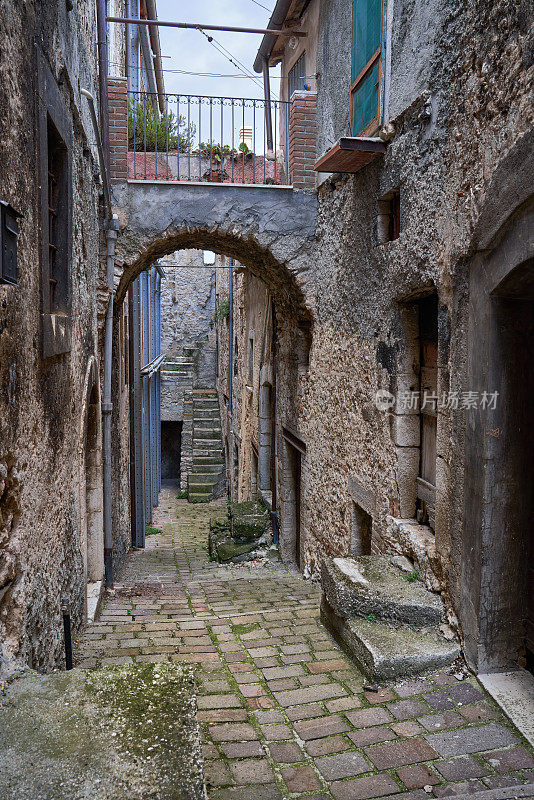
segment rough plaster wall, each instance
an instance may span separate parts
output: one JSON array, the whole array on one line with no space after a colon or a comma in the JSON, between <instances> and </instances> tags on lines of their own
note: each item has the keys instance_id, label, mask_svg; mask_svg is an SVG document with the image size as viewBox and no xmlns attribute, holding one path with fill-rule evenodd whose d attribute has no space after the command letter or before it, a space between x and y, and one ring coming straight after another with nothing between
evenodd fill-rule
<instances>
[{"instance_id":1,"label":"rough plaster wall","mask_svg":"<svg viewBox=\"0 0 534 800\"><path fill-rule=\"evenodd\" d=\"M97 322L94 301L98 278L97 186L94 181L90 141L84 135L91 130L86 101L79 96L79 84L97 94L93 3L78 2L68 16L65 4L3 4L0 26L2 53L0 60L0 105L3 110L4 131L0 143L0 173L2 177L3 197L23 214L19 244L19 286L0 286L0 504L0 672L22 662L43 670L61 663L63 643L60 597L69 596L74 627L81 623L84 604L83 560L80 545L80 482L78 473L83 385L90 357L97 352ZM36 184L37 150L35 110L35 78L34 33L40 41L56 77L62 74L60 88L66 108L71 110L74 130L73 167L72 349L69 354L42 361L41 354L38 196Z\"/></svg>"}]
</instances>

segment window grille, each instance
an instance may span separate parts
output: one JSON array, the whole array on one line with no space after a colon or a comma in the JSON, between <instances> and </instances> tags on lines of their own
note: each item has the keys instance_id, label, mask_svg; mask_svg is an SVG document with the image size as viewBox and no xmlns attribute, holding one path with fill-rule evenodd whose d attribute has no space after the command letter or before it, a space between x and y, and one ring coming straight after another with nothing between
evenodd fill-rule
<instances>
[{"instance_id":1,"label":"window grille","mask_svg":"<svg viewBox=\"0 0 534 800\"><path fill-rule=\"evenodd\" d=\"M303 91L306 83L306 80L305 51L302 54L295 63L289 72L288 77L288 97L290 98L295 91Z\"/></svg>"}]
</instances>

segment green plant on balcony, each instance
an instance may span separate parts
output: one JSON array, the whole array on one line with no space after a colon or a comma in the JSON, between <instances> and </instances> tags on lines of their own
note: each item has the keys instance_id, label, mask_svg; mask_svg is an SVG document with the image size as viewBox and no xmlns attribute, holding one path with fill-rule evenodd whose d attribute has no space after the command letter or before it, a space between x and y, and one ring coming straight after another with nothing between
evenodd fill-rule
<instances>
[{"instance_id":1,"label":"green plant on balcony","mask_svg":"<svg viewBox=\"0 0 534 800\"><path fill-rule=\"evenodd\" d=\"M157 146L158 151L171 151L188 152L191 148L196 130L194 124L187 125L185 118L180 115L178 117L171 111L157 115L150 101L138 100L129 103L128 114L128 147L137 151L155 152Z\"/></svg>"}]
</instances>

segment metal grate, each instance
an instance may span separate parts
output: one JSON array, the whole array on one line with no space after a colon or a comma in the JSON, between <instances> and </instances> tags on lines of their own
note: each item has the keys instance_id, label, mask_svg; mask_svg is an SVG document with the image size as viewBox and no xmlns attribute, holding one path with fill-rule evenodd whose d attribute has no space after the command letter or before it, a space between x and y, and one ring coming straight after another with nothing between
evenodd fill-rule
<instances>
[{"instance_id":1,"label":"metal grate","mask_svg":"<svg viewBox=\"0 0 534 800\"><path fill-rule=\"evenodd\" d=\"M306 73L305 52L303 52L289 72L288 77L288 97L290 98L295 91L303 91L306 83Z\"/></svg>"}]
</instances>

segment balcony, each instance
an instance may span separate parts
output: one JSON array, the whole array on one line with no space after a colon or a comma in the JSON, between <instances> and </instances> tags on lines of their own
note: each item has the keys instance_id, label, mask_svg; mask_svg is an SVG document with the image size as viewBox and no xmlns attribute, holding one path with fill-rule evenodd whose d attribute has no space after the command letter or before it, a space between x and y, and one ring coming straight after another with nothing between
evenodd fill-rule
<instances>
[{"instance_id":1,"label":"balcony","mask_svg":"<svg viewBox=\"0 0 534 800\"><path fill-rule=\"evenodd\" d=\"M129 180L167 181L259 185L287 185L289 172L287 140L289 121L288 103L273 99L268 105L265 100L191 95L166 94L163 113L157 107L157 96L144 92L128 92L128 133L127 174ZM269 148L268 127L272 132L272 147Z\"/></svg>"}]
</instances>

